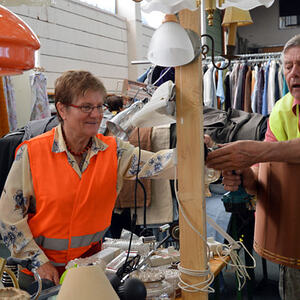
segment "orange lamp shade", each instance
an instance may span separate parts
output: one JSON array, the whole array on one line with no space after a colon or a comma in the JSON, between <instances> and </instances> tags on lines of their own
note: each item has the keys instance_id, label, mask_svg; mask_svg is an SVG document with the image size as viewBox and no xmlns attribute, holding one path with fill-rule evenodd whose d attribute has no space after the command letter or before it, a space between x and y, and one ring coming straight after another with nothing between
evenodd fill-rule
<instances>
[{"instance_id":1,"label":"orange lamp shade","mask_svg":"<svg viewBox=\"0 0 300 300\"><path fill-rule=\"evenodd\" d=\"M0 76L9 75L20 74L24 71L34 68L34 52L40 48L40 43L37 37L30 27L20 18L2 5L0 5Z\"/></svg>"}]
</instances>

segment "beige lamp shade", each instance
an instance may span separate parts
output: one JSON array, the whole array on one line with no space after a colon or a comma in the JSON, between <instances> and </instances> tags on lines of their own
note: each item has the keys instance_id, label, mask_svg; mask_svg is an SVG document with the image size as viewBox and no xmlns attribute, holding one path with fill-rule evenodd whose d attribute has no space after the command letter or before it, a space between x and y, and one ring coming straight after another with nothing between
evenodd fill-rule
<instances>
[{"instance_id":1,"label":"beige lamp shade","mask_svg":"<svg viewBox=\"0 0 300 300\"><path fill-rule=\"evenodd\" d=\"M229 27L228 30L227 55L232 56L234 51L236 35L237 27L240 26L244 26L248 25L253 24L249 11L240 9L235 7L230 7L226 8L223 20L222 26L227 27Z\"/></svg>"},{"instance_id":2,"label":"beige lamp shade","mask_svg":"<svg viewBox=\"0 0 300 300\"><path fill-rule=\"evenodd\" d=\"M248 25L253 24L253 22L250 14L248 10L244 10L234 7L229 7L225 9L225 12L222 24L222 26L230 26L230 24L235 23L238 25L236 26L244 26Z\"/></svg>"},{"instance_id":3,"label":"beige lamp shade","mask_svg":"<svg viewBox=\"0 0 300 300\"><path fill-rule=\"evenodd\" d=\"M56 300L78 300L91 299L95 300L99 299L120 300L100 266L94 265L92 266L85 266L74 268L69 269L67 273Z\"/></svg>"}]
</instances>

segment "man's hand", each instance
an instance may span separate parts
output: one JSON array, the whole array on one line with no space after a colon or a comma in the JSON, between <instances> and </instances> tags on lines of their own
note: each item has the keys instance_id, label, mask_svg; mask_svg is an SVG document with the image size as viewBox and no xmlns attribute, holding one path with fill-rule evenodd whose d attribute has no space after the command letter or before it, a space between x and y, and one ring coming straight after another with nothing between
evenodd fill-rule
<instances>
[{"instance_id":1,"label":"man's hand","mask_svg":"<svg viewBox=\"0 0 300 300\"><path fill-rule=\"evenodd\" d=\"M241 183L241 177L242 171L239 170L234 172L230 171L223 171L222 174L223 177L222 182L224 186L224 189L228 191L237 191L239 186Z\"/></svg>"},{"instance_id":2,"label":"man's hand","mask_svg":"<svg viewBox=\"0 0 300 300\"><path fill-rule=\"evenodd\" d=\"M238 141L226 144L218 145L220 148L208 153L206 161L206 166L213 169L226 171L239 170L247 168L261 161L261 152L260 148L264 147L264 142L252 141L248 141Z\"/></svg>"},{"instance_id":3,"label":"man's hand","mask_svg":"<svg viewBox=\"0 0 300 300\"><path fill-rule=\"evenodd\" d=\"M222 174L223 177L222 182L224 186L224 189L228 191L237 191L239 186L239 185L243 184L242 185L249 194L256 194L257 190L257 181L258 167L253 167L251 168L247 168L243 170L236 170L235 172L229 171L223 171Z\"/></svg>"},{"instance_id":4,"label":"man's hand","mask_svg":"<svg viewBox=\"0 0 300 300\"><path fill-rule=\"evenodd\" d=\"M50 280L56 284L54 285L58 285L59 283L59 274L57 270L51 263L52 262L48 262L46 263L45 263L38 268L37 271L42 279L46 279Z\"/></svg>"}]
</instances>

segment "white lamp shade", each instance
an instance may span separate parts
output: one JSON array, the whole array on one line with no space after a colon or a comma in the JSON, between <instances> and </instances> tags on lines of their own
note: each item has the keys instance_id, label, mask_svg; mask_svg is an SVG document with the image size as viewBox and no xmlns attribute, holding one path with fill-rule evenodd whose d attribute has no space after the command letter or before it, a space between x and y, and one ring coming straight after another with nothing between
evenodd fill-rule
<instances>
[{"instance_id":1,"label":"white lamp shade","mask_svg":"<svg viewBox=\"0 0 300 300\"><path fill-rule=\"evenodd\" d=\"M264 5L264 6L268 8L269 7L274 3L274 0L246 0L248 1L242 0L225 0L225 1L220 7L218 4L219 1L217 1L217 8L222 9L224 9L228 7L234 7L245 10L250 10L256 7Z\"/></svg>"},{"instance_id":2,"label":"white lamp shade","mask_svg":"<svg viewBox=\"0 0 300 300\"><path fill-rule=\"evenodd\" d=\"M56 300L68 300L99 299L120 300L100 266L94 265L92 266L85 266L74 268L70 268L67 273L59 292Z\"/></svg>"},{"instance_id":3,"label":"white lamp shade","mask_svg":"<svg viewBox=\"0 0 300 300\"><path fill-rule=\"evenodd\" d=\"M195 0L143 0L141 3L141 8L143 12L148 13L152 12L153 11L158 11L162 12L166 14L174 14L178 12L183 9L195 10L197 9L197 5Z\"/></svg>"},{"instance_id":4,"label":"white lamp shade","mask_svg":"<svg viewBox=\"0 0 300 300\"><path fill-rule=\"evenodd\" d=\"M194 58L194 51L192 43L187 33L183 27L179 24L175 22L165 22L155 31L150 42L147 57L151 63L156 65L170 67L174 67L184 65L190 63Z\"/></svg>"}]
</instances>

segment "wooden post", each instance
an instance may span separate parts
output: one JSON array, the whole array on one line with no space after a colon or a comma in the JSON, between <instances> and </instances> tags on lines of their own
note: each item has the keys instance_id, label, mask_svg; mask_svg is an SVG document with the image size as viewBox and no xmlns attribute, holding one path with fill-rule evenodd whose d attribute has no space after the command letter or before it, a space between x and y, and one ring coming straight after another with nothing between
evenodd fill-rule
<instances>
[{"instance_id":1,"label":"wooden post","mask_svg":"<svg viewBox=\"0 0 300 300\"><path fill-rule=\"evenodd\" d=\"M177 132L178 168L178 183L179 195L184 211L195 228L206 238L206 220L204 190L204 157L203 134L203 116L202 93L202 71L201 56L197 60L185 66L177 67L175 72L176 84ZM180 247L181 263L182 267L195 270L205 270L207 263L206 245L203 241L193 230L187 223L181 213L179 217L180 233ZM200 35L200 9L193 12L188 10L182 10L179 14L180 23L184 28L191 29ZM208 299L207 293L193 293L182 291L182 299L187 300L193 299L201 300ZM182 274L183 280L190 284L198 283L207 279L188 275Z\"/></svg>"}]
</instances>

